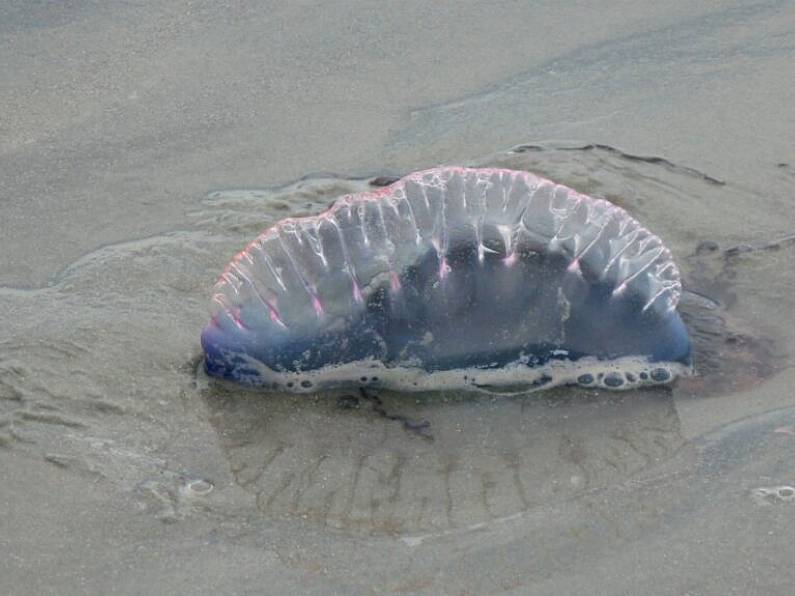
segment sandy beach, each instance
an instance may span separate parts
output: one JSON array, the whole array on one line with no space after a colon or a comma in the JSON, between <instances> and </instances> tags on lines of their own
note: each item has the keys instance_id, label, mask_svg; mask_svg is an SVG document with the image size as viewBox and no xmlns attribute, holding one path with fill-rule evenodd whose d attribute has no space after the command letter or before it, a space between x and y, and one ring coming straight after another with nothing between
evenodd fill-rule
<instances>
[{"instance_id":1,"label":"sandy beach","mask_svg":"<svg viewBox=\"0 0 795 596\"><path fill-rule=\"evenodd\" d=\"M263 2L194 0L31 3L0 0L0 307L5 314L0 341L0 591L4 594L491 594L788 594L795 579L791 561L795 441L793 253L795 225L795 3L790 1L665 3L612 1L601 6L578 2ZM693 289L716 299L731 331L725 370L667 389L610 394L566 389L519 398L385 395L388 408L431 421L435 441L421 441L372 411L342 411L333 396L266 396L212 383L201 372L199 338L215 277L232 255L266 227L284 216L319 212L341 194L363 190L372 176L399 174L440 164L485 165L532 170L586 192L615 200L667 241ZM707 239L724 249L750 245L740 257L695 259L694 248Z\"/></svg>"}]
</instances>

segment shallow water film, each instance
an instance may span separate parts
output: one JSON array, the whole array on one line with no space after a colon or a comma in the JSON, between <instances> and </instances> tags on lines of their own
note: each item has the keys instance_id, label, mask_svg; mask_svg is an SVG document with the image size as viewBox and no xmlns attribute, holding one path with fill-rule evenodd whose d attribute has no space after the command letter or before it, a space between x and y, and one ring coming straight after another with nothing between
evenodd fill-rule
<instances>
[{"instance_id":1,"label":"shallow water film","mask_svg":"<svg viewBox=\"0 0 795 596\"><path fill-rule=\"evenodd\" d=\"M0 309L0 594L170 593L685 594L789 594L795 581L791 544L795 528L795 317L795 83L789 75L795 51L795 3L710 2L673 8L635 2L591 9L575 2L504 8L406 2L399 12L379 4L339 2L334 8L177 1L163 3L30 5L0 2L0 107L13 118L0 119ZM573 386L528 394L499 393L348 391L266 395L206 376L199 341L216 275L246 243L281 218L321 213L340 195L377 189L403 174L441 164L526 170L619 205L663 239L681 269L683 290L679 311L693 342L695 375L669 386L614 392ZM545 24L528 37L527 22Z\"/></svg>"}]
</instances>

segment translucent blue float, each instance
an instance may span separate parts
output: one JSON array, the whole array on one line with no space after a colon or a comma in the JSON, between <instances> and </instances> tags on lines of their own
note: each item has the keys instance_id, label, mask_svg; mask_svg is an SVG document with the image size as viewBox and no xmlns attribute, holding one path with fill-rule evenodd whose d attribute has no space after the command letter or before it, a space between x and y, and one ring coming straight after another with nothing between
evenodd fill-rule
<instances>
[{"instance_id":1,"label":"translucent blue float","mask_svg":"<svg viewBox=\"0 0 795 596\"><path fill-rule=\"evenodd\" d=\"M282 220L253 241L229 263L212 291L212 317L201 335L208 374L272 390L305 392L338 387L373 386L406 391L449 389L520 391L571 383L617 389L669 382L691 370L691 342L676 308L681 290L680 275L668 248L620 207L523 171L453 168L418 171L384 188L340 198L330 209L316 216Z\"/></svg>"}]
</instances>

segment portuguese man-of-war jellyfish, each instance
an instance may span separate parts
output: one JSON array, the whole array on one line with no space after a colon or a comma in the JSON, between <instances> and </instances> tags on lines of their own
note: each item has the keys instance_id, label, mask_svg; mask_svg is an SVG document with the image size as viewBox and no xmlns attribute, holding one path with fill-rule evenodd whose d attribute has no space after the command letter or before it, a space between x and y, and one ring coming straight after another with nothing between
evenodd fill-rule
<instances>
[{"instance_id":1,"label":"portuguese man-of-war jellyfish","mask_svg":"<svg viewBox=\"0 0 795 596\"><path fill-rule=\"evenodd\" d=\"M618 389L669 382L691 370L691 341L676 308L681 290L680 273L664 243L619 207L523 171L447 167L413 173L384 188L340 198L330 209L316 216L283 220L261 234L231 261L212 290L212 318L201 334L208 374L272 390L304 392L364 385L411 391L444 389L523 390L567 384Z\"/></svg>"}]
</instances>

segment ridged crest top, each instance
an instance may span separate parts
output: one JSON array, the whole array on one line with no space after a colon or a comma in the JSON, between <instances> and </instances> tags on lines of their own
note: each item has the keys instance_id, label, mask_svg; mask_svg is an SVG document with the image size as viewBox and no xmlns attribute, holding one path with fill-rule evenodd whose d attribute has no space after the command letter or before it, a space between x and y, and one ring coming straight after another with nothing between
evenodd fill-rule
<instances>
[{"instance_id":1,"label":"ridged crest top","mask_svg":"<svg viewBox=\"0 0 795 596\"><path fill-rule=\"evenodd\" d=\"M671 254L659 238L636 221L625 210L605 200L586 196L572 189L524 171L444 167L413 173L384 188L342 197L320 215L282 220L262 233L229 263L213 290L213 316L228 315L242 328L246 325L241 316L241 306L255 304L267 315L266 322L282 329L319 327L363 304L372 290L387 283L393 291L400 291L400 272L430 250L437 252L441 282L456 264L447 261L450 248L462 242L476 244L479 258L496 251L484 238L499 236L504 264L509 268L518 257L517 250L554 251L567 257L570 272L610 285L616 295L630 290L644 298L643 310L651 308L667 311L675 309L681 292L680 274Z\"/></svg>"}]
</instances>

